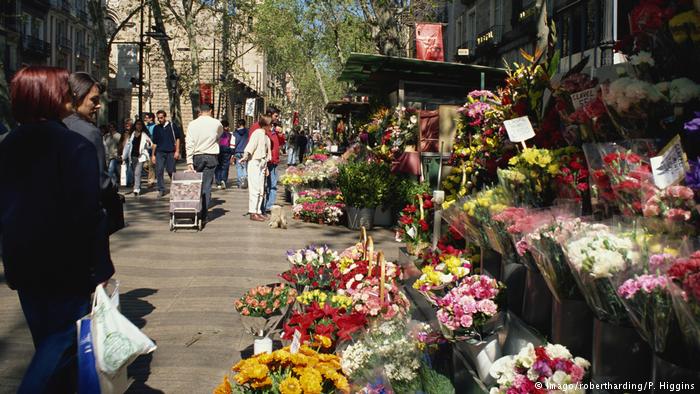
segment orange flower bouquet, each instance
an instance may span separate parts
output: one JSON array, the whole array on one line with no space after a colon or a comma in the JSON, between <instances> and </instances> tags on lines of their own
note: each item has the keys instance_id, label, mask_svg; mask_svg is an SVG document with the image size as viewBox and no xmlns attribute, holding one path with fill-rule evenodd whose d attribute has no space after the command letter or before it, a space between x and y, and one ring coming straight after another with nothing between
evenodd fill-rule
<instances>
[{"instance_id":1,"label":"orange flower bouquet","mask_svg":"<svg viewBox=\"0 0 700 394\"><path fill-rule=\"evenodd\" d=\"M262 336L269 331L278 325L281 318L286 315L287 309L295 300L297 293L295 289L290 286L285 284L276 283L271 285L259 286L251 289L243 296L234 302L234 306L237 312L239 312L242 318L242 323L247 331L254 335Z\"/></svg>"}]
</instances>

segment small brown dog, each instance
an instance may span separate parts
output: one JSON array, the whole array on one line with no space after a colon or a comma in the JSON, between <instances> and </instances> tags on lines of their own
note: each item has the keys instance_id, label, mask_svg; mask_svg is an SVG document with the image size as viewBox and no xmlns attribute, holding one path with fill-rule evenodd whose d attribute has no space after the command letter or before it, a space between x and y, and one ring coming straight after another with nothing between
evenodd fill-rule
<instances>
[{"instance_id":1,"label":"small brown dog","mask_svg":"<svg viewBox=\"0 0 700 394\"><path fill-rule=\"evenodd\" d=\"M273 205L271 208L271 212L269 226L272 228L276 228L287 229L287 224L286 215L282 206L278 205Z\"/></svg>"}]
</instances>

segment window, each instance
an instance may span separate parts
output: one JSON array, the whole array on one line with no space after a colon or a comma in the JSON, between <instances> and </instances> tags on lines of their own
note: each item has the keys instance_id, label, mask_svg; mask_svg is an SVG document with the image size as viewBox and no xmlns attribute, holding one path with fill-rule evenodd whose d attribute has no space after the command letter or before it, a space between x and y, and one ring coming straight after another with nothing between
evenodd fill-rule
<instances>
[{"instance_id":1,"label":"window","mask_svg":"<svg viewBox=\"0 0 700 394\"><path fill-rule=\"evenodd\" d=\"M503 0L491 0L490 15L490 26L503 25Z\"/></svg>"},{"instance_id":2,"label":"window","mask_svg":"<svg viewBox=\"0 0 700 394\"><path fill-rule=\"evenodd\" d=\"M555 21L558 27L559 42L563 56L567 56L593 48L599 45L604 30L603 15L605 0L584 0L571 7L565 7L559 12L555 12Z\"/></svg>"},{"instance_id":3,"label":"window","mask_svg":"<svg viewBox=\"0 0 700 394\"><path fill-rule=\"evenodd\" d=\"M470 9L467 14L466 31L466 36L469 43L472 47L475 45L477 31L476 33L476 12L475 8Z\"/></svg>"},{"instance_id":4,"label":"window","mask_svg":"<svg viewBox=\"0 0 700 394\"><path fill-rule=\"evenodd\" d=\"M463 33L464 31L464 15L460 15L458 19L457 18L457 23L455 31L455 42L457 47L461 47L464 41L465 37Z\"/></svg>"}]
</instances>

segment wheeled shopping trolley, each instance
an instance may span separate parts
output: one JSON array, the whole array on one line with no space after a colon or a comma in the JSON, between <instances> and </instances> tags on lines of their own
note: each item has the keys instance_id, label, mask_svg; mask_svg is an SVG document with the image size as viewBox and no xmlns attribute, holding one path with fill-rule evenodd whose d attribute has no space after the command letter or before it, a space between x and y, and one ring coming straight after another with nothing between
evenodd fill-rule
<instances>
[{"instance_id":1,"label":"wheeled shopping trolley","mask_svg":"<svg viewBox=\"0 0 700 394\"><path fill-rule=\"evenodd\" d=\"M202 173L192 172L174 172L172 181L169 207L170 217L170 231L174 231L179 228L194 228L201 231L203 225L201 216L202 200Z\"/></svg>"}]
</instances>

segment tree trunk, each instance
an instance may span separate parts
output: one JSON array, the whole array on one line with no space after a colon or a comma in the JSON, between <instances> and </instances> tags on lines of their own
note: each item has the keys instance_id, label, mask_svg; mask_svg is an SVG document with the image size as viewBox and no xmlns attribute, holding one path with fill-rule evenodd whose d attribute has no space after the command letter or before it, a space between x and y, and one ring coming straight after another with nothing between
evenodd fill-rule
<instances>
[{"instance_id":1,"label":"tree trunk","mask_svg":"<svg viewBox=\"0 0 700 394\"><path fill-rule=\"evenodd\" d=\"M189 47L191 70L193 78L190 90L190 96L193 118L196 118L198 112L200 101L200 77L199 72L200 68L199 53L199 46L197 42L197 35L194 18L191 14L185 15L186 25L186 29Z\"/></svg>"},{"instance_id":2,"label":"tree trunk","mask_svg":"<svg viewBox=\"0 0 700 394\"><path fill-rule=\"evenodd\" d=\"M177 80L177 73L168 40L158 40L160 47L163 54L164 64L166 71L166 84L168 91L170 106L171 118L173 123L182 130L182 122L180 98L178 91ZM160 4L160 0L150 0L152 8L153 20L158 31L166 33L162 10Z\"/></svg>"}]
</instances>

